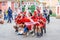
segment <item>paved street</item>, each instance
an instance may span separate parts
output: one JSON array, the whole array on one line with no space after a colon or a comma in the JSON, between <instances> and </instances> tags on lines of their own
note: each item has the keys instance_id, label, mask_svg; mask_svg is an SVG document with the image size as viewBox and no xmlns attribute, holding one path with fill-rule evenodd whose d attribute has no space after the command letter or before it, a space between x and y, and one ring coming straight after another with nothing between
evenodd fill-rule
<instances>
[{"instance_id":1,"label":"paved street","mask_svg":"<svg viewBox=\"0 0 60 40\"><path fill-rule=\"evenodd\" d=\"M31 35L27 37L21 36L23 35L18 35L14 32L13 23L12 24L8 23L5 22L4 24L0 24L0 40L60 40L60 19L57 19L53 17L51 17L51 21L50 24L47 24L47 31L46 35L45 33L43 37L39 38L35 37L37 36L33 37Z\"/></svg>"}]
</instances>

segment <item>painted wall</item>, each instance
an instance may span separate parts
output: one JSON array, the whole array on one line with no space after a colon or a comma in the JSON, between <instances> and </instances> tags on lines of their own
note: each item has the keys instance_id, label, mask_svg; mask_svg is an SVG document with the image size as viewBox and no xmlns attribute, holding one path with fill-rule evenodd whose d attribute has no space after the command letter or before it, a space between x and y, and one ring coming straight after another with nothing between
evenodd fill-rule
<instances>
[{"instance_id":1,"label":"painted wall","mask_svg":"<svg viewBox=\"0 0 60 40\"><path fill-rule=\"evenodd\" d=\"M13 11L14 9L14 2L3 2L5 3L0 2L0 10L1 8L4 13L4 10L8 10L8 9L10 6Z\"/></svg>"},{"instance_id":2,"label":"painted wall","mask_svg":"<svg viewBox=\"0 0 60 40\"><path fill-rule=\"evenodd\" d=\"M2 9L2 3L0 1L0 9Z\"/></svg>"}]
</instances>

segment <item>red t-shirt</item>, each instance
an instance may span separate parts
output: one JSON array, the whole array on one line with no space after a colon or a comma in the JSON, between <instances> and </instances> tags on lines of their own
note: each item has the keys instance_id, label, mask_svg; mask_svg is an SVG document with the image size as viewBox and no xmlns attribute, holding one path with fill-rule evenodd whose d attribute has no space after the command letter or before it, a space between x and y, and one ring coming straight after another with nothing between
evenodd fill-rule
<instances>
[{"instance_id":1,"label":"red t-shirt","mask_svg":"<svg viewBox=\"0 0 60 40\"><path fill-rule=\"evenodd\" d=\"M38 17L36 16L32 16L32 19L34 22L38 22Z\"/></svg>"},{"instance_id":2,"label":"red t-shirt","mask_svg":"<svg viewBox=\"0 0 60 40\"><path fill-rule=\"evenodd\" d=\"M15 18L15 22L18 24L22 23L21 22L20 20L21 16L19 15Z\"/></svg>"},{"instance_id":3,"label":"red t-shirt","mask_svg":"<svg viewBox=\"0 0 60 40\"><path fill-rule=\"evenodd\" d=\"M34 24L38 26L39 25L38 20L38 16L32 16L32 20L36 23Z\"/></svg>"},{"instance_id":4,"label":"red t-shirt","mask_svg":"<svg viewBox=\"0 0 60 40\"><path fill-rule=\"evenodd\" d=\"M46 24L46 18L42 17L42 18L39 18L39 20L42 20L42 21L40 21L40 27L46 27L44 26ZM42 21L44 21L42 22ZM44 22L44 23L43 23Z\"/></svg>"},{"instance_id":5,"label":"red t-shirt","mask_svg":"<svg viewBox=\"0 0 60 40\"><path fill-rule=\"evenodd\" d=\"M24 17L21 19L23 23L27 22L31 22L30 19L26 18L28 17Z\"/></svg>"}]
</instances>

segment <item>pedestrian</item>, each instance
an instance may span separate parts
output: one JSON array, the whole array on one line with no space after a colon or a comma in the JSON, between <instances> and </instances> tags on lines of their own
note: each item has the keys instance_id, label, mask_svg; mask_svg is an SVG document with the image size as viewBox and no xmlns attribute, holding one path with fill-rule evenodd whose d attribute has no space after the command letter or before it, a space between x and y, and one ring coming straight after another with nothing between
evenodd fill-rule
<instances>
[{"instance_id":1,"label":"pedestrian","mask_svg":"<svg viewBox=\"0 0 60 40\"><path fill-rule=\"evenodd\" d=\"M7 19L6 9L4 12L4 20L8 20Z\"/></svg>"},{"instance_id":2,"label":"pedestrian","mask_svg":"<svg viewBox=\"0 0 60 40\"><path fill-rule=\"evenodd\" d=\"M47 17L48 23L50 23L50 15L52 15L52 10L49 9L48 12L49 10Z\"/></svg>"},{"instance_id":3,"label":"pedestrian","mask_svg":"<svg viewBox=\"0 0 60 40\"><path fill-rule=\"evenodd\" d=\"M52 13L52 12L48 7L47 10L48 11L47 14L47 19L49 25L50 22L50 16Z\"/></svg>"},{"instance_id":4,"label":"pedestrian","mask_svg":"<svg viewBox=\"0 0 60 40\"><path fill-rule=\"evenodd\" d=\"M13 18L12 15L12 10L9 6L8 13L8 24L10 22L11 23Z\"/></svg>"}]
</instances>

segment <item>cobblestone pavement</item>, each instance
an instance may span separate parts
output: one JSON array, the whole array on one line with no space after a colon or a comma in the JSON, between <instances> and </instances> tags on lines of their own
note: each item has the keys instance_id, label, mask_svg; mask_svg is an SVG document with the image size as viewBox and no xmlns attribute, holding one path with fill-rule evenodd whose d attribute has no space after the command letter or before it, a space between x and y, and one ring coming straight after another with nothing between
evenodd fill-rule
<instances>
[{"instance_id":1,"label":"cobblestone pavement","mask_svg":"<svg viewBox=\"0 0 60 40\"><path fill-rule=\"evenodd\" d=\"M27 37L21 36L23 35L18 35L14 32L13 23L9 24L11 23L6 23L6 20L4 24L0 24L0 40L60 40L60 19L57 19L53 17L51 17L51 21L50 24L47 24L47 33L43 35L43 37L36 38L38 37L34 36L36 37L32 37L31 35Z\"/></svg>"}]
</instances>

